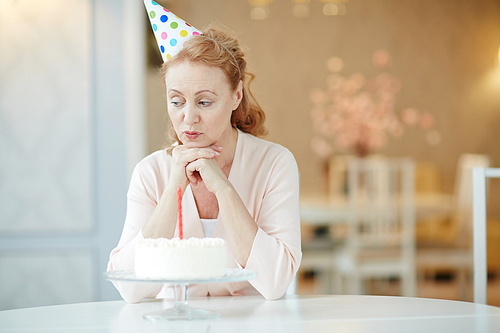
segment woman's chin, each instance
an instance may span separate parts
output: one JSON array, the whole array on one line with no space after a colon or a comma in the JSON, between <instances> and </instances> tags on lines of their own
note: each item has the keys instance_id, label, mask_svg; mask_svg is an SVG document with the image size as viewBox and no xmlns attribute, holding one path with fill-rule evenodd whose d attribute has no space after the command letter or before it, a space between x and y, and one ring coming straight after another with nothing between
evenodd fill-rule
<instances>
[{"instance_id":1,"label":"woman's chin","mask_svg":"<svg viewBox=\"0 0 500 333\"><path fill-rule=\"evenodd\" d=\"M209 147L214 144L215 144L215 140L212 140L206 137L202 139L200 138L195 139L197 140L192 140L185 138L181 139L182 144L187 148L204 148Z\"/></svg>"},{"instance_id":2,"label":"woman's chin","mask_svg":"<svg viewBox=\"0 0 500 333\"><path fill-rule=\"evenodd\" d=\"M206 143L206 142L187 140L186 141L181 143L187 148L205 148L211 145L209 144Z\"/></svg>"}]
</instances>

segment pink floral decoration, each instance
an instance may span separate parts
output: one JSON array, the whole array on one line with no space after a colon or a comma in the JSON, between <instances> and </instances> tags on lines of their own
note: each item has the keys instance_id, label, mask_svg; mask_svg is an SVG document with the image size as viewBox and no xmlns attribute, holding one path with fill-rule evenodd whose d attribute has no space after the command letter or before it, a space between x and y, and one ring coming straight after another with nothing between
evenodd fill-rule
<instances>
[{"instance_id":1,"label":"pink floral decoration","mask_svg":"<svg viewBox=\"0 0 500 333\"><path fill-rule=\"evenodd\" d=\"M328 158L334 151L334 147L342 152L353 148L358 156L364 156L385 146L389 141L390 137L402 137L405 131L405 126L419 125L426 130L434 126L434 117L428 113L421 113L413 108L407 108L398 113L395 109L396 101L396 96L402 89L402 82L385 71L374 78L366 78L362 73L356 73L348 77L342 75L333 70L333 74L328 77L326 89L315 88L310 93L310 98L314 106L311 111L312 121L317 134L311 142L314 151L322 158ZM379 68L387 68L391 62L391 57L387 51L380 50L374 53L372 60L375 66ZM331 58L326 67L333 67ZM332 58L339 62L339 58ZM333 141L333 145L329 142Z\"/></svg>"}]
</instances>

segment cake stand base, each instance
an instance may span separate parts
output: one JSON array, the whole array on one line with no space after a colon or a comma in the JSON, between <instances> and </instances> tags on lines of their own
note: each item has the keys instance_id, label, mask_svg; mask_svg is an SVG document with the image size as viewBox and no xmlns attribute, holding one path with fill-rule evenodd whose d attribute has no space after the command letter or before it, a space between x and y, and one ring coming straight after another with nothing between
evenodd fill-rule
<instances>
[{"instance_id":1,"label":"cake stand base","mask_svg":"<svg viewBox=\"0 0 500 333\"><path fill-rule=\"evenodd\" d=\"M188 283L176 283L174 286L175 303L173 308L163 310L149 313L143 315L143 318L153 322L179 320L197 320L216 319L220 317L219 313L212 312L205 310L190 308L187 303L188 287Z\"/></svg>"},{"instance_id":2,"label":"cake stand base","mask_svg":"<svg viewBox=\"0 0 500 333\"><path fill-rule=\"evenodd\" d=\"M148 313L143 315L144 318L152 322L166 321L181 320L199 320L216 319L220 317L219 313L212 312L205 310L190 308L189 307L181 309L174 307L174 308Z\"/></svg>"}]
</instances>

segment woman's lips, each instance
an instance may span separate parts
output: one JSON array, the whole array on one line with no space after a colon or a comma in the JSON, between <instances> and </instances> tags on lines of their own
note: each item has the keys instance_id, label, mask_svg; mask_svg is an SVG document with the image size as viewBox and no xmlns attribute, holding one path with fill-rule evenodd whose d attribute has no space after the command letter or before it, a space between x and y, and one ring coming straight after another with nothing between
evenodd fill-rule
<instances>
[{"instance_id":1,"label":"woman's lips","mask_svg":"<svg viewBox=\"0 0 500 333\"><path fill-rule=\"evenodd\" d=\"M199 137L201 134L200 132L192 131L184 131L184 134L188 139L193 140Z\"/></svg>"}]
</instances>

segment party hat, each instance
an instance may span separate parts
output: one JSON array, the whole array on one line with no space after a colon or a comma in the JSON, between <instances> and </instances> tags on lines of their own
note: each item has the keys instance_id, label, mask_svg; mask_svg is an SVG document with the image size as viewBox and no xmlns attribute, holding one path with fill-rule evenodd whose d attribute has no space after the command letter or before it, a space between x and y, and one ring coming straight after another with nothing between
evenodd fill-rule
<instances>
[{"instance_id":1,"label":"party hat","mask_svg":"<svg viewBox=\"0 0 500 333\"><path fill-rule=\"evenodd\" d=\"M183 47L184 43L194 35L200 35L201 31L193 27L189 24L154 1L150 0L144 0L144 2L153 31L164 62L168 60L179 52Z\"/></svg>"}]
</instances>

